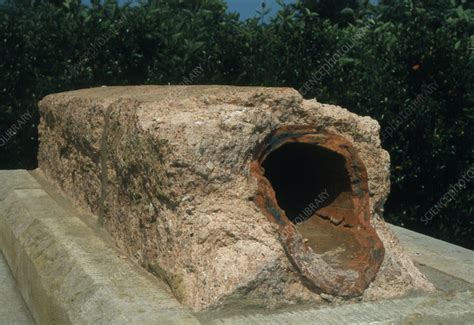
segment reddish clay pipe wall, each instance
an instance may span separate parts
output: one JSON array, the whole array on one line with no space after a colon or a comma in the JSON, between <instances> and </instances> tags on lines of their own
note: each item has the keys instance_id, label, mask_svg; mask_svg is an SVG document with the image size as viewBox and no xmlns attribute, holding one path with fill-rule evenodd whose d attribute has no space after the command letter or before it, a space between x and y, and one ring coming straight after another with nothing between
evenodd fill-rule
<instances>
[{"instance_id":1,"label":"reddish clay pipe wall","mask_svg":"<svg viewBox=\"0 0 474 325\"><path fill-rule=\"evenodd\" d=\"M361 295L375 276L383 260L384 254L383 244L370 224L369 196L367 174L365 167L351 144L342 137L334 134L317 132L314 128L288 126L277 130L267 138L257 151L251 166L251 175L257 179L258 190L254 199L257 205L269 220L278 225L280 238L289 258L305 279L307 285L317 291L339 296L352 297ZM278 204L275 191L270 182L264 175L262 164L271 152L275 151L282 146L290 143L303 143L318 146L329 150L342 156L345 161L345 169L350 177L352 209L345 212L330 206L325 207L318 212L319 217L327 218L327 222L333 222L331 215L337 215L339 231L345 235L354 237L359 247L354 247L353 256L342 265L335 267L329 264L306 243L301 235Z\"/></svg>"}]
</instances>

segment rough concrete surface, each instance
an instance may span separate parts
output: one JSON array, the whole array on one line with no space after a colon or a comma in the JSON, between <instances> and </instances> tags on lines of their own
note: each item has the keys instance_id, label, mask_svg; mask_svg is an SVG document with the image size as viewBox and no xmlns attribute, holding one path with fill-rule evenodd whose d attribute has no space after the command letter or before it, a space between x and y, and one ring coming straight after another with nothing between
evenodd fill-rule
<instances>
[{"instance_id":1,"label":"rough concrete surface","mask_svg":"<svg viewBox=\"0 0 474 325\"><path fill-rule=\"evenodd\" d=\"M2 254L0 252L0 324L7 324L11 325L15 324L22 325L34 324L29 312L16 285L16 283Z\"/></svg>"},{"instance_id":2,"label":"rough concrete surface","mask_svg":"<svg viewBox=\"0 0 474 325\"><path fill-rule=\"evenodd\" d=\"M49 95L39 103L41 113L39 163L45 175L77 203L97 214L115 241L131 258L168 283L174 294L183 304L197 311L236 303L273 307L304 302L331 303L366 301L405 295L414 290L431 291L433 286L414 265L392 232L382 220L383 206L389 191L389 156L380 146L378 123L369 117L360 117L342 108L304 100L294 89L211 86L173 87L159 86L106 87ZM282 208L277 186L264 178L266 157L287 145L304 142L320 149L311 156L328 158L324 166L328 171L340 165L345 176L337 180L336 189L328 182L333 201L302 222L298 231L288 210ZM300 229L322 224L332 235L319 245L324 236L306 237ZM304 160L291 162L296 172ZM328 245L327 251L319 252L313 248ZM344 239L343 233L347 233L351 243Z\"/></svg>"},{"instance_id":3,"label":"rough concrete surface","mask_svg":"<svg viewBox=\"0 0 474 325\"><path fill-rule=\"evenodd\" d=\"M470 250L459 246L446 244L446 242L421 234L399 227L391 225L391 227L397 236L404 245L410 255L418 263L426 265L436 265L436 269L449 275L463 280L474 285L474 253Z\"/></svg>"},{"instance_id":4,"label":"rough concrete surface","mask_svg":"<svg viewBox=\"0 0 474 325\"><path fill-rule=\"evenodd\" d=\"M424 297L419 297L344 305L333 308L324 308L320 309L310 308L277 313L262 313L242 314L216 318L210 317L201 319L206 324L230 324L234 325L287 324L297 325L316 324L332 324L336 325L345 324L383 324L387 325L402 324L424 324L428 325L437 324L474 324L474 292L463 292L449 295L444 295Z\"/></svg>"}]
</instances>

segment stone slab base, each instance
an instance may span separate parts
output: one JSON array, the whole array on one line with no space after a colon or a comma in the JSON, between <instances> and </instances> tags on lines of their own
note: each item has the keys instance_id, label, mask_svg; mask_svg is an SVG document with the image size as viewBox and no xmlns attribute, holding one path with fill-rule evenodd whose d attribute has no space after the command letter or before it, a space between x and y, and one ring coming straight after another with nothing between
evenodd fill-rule
<instances>
[{"instance_id":1,"label":"stone slab base","mask_svg":"<svg viewBox=\"0 0 474 325\"><path fill-rule=\"evenodd\" d=\"M292 324L296 325L319 324L405 324L474 324L474 294L470 291L451 295L446 295L400 299L340 306L335 308L311 309L268 314L258 313L247 315L235 315L230 317L203 319L203 323L212 324L230 324L234 325L265 324Z\"/></svg>"},{"instance_id":2,"label":"stone slab base","mask_svg":"<svg viewBox=\"0 0 474 325\"><path fill-rule=\"evenodd\" d=\"M2 254L0 252L0 324L18 324L25 325L34 324L29 312L16 286L16 283Z\"/></svg>"}]
</instances>

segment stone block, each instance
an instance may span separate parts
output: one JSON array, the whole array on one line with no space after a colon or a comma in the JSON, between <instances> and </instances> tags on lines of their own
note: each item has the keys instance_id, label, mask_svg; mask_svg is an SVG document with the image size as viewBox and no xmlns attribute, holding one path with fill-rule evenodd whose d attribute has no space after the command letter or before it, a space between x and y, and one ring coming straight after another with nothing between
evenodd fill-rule
<instances>
[{"instance_id":1,"label":"stone block","mask_svg":"<svg viewBox=\"0 0 474 325\"><path fill-rule=\"evenodd\" d=\"M380 145L378 122L370 118L358 116L342 108L304 99L293 89L283 88L209 86L137 86L133 87L103 87L49 95L40 102L40 133L39 165L44 174L77 203L95 213L120 248L149 271L167 282L174 294L183 304L199 311L236 302L270 307L290 303L309 302L324 303L364 301L401 296L413 290L431 291L434 287L417 269L383 219L383 206L389 192L389 155Z\"/></svg>"}]
</instances>

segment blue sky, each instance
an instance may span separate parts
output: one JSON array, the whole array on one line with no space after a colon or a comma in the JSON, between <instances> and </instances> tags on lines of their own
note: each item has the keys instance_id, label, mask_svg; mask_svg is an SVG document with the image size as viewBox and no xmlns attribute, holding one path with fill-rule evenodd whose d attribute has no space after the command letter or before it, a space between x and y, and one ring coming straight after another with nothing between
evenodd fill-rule
<instances>
[{"instance_id":1,"label":"blue sky","mask_svg":"<svg viewBox=\"0 0 474 325\"><path fill-rule=\"evenodd\" d=\"M228 5L228 10L233 12L237 12L240 14L240 18L245 19L257 15L256 11L261 8L261 4L264 0L225 0ZM265 0L266 3L266 7L271 9L270 15L274 15L278 11L279 7L276 2L276 0ZM284 0L284 2L288 4L297 2L295 0ZM90 0L82 0L82 3L88 5L90 4ZM119 3L124 3L129 0L119 0ZM133 2L137 1L131 0Z\"/></svg>"},{"instance_id":2,"label":"blue sky","mask_svg":"<svg viewBox=\"0 0 474 325\"><path fill-rule=\"evenodd\" d=\"M241 19L245 19L256 15L256 11L260 9L261 7L262 0L226 0L228 7L229 11L239 12ZM276 0L265 0L266 6L272 9L271 14L275 14L279 7L276 3ZM296 0L285 0L284 2L287 4L296 2Z\"/></svg>"},{"instance_id":3,"label":"blue sky","mask_svg":"<svg viewBox=\"0 0 474 325\"><path fill-rule=\"evenodd\" d=\"M279 6L275 0L224 0L228 3L228 11L233 12L237 12L240 14L240 18L243 20L257 15L257 10L261 10L261 5L263 1L266 3L267 8L271 9L269 16L274 16L278 10ZM284 3L289 4L294 3L298 0L284 0ZM90 0L81 0L85 4L90 4ZM130 0L119 0L119 3L124 3ZM377 3L379 0L371 0L372 3ZM134 2L136 1L132 0L130 1Z\"/></svg>"}]
</instances>

